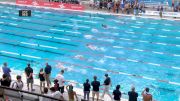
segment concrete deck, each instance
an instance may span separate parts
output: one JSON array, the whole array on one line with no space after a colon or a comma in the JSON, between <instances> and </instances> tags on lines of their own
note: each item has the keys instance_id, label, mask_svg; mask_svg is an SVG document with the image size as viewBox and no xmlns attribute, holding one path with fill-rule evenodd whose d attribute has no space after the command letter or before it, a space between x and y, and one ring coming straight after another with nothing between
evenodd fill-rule
<instances>
[{"instance_id":1,"label":"concrete deck","mask_svg":"<svg viewBox=\"0 0 180 101\"><path fill-rule=\"evenodd\" d=\"M39 79L34 79L34 86L33 86L35 90L34 92L37 93L41 94L39 93L41 93L40 90L40 85L39 87L40 83ZM74 92L75 90L78 96L78 101L82 101L80 100L83 99L83 93L84 95L83 90L84 89L78 88L74 88ZM21 73L23 84L24 82L24 86L23 90L28 91L26 84L26 78L24 73L18 71L18 76L19 75L21 75L19 73ZM99 101L111 101L110 97L106 95L105 94L104 99L100 99ZM11 74L12 80L16 80L17 72L12 72ZM66 89L65 92L63 95L66 101L68 101L68 95ZM92 95L90 92L90 101L92 101ZM121 101L129 101L127 99L123 99L122 97ZM1 69L0 72L0 76L3 74ZM102 95L101 93L100 96ZM16 71L15 69L14 71ZM26 96L28 96L27 94ZM17 99L15 100L17 101Z\"/></svg>"}]
</instances>

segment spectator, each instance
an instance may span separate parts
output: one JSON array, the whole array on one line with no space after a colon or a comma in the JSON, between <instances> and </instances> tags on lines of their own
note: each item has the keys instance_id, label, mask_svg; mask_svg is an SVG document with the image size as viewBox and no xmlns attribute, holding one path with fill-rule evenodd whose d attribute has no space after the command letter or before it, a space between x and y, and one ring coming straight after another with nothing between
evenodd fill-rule
<instances>
[{"instance_id":1,"label":"spectator","mask_svg":"<svg viewBox=\"0 0 180 101\"><path fill-rule=\"evenodd\" d=\"M39 73L40 85L40 90L42 94L43 92L44 87L45 89L45 75L43 71L43 68L41 68Z\"/></svg>"},{"instance_id":2,"label":"spectator","mask_svg":"<svg viewBox=\"0 0 180 101\"><path fill-rule=\"evenodd\" d=\"M46 96L50 96L48 93L48 88L45 87L43 92L44 92L45 97ZM41 96L40 101L51 101L49 98L42 97Z\"/></svg>"},{"instance_id":3,"label":"spectator","mask_svg":"<svg viewBox=\"0 0 180 101\"><path fill-rule=\"evenodd\" d=\"M119 13L120 3L121 2L116 2L115 7L116 5L115 9L116 7L116 13Z\"/></svg>"},{"instance_id":4,"label":"spectator","mask_svg":"<svg viewBox=\"0 0 180 101\"><path fill-rule=\"evenodd\" d=\"M31 91L34 91L33 86L33 81L34 83L33 78L33 70L30 65L29 63L25 69L25 73L27 80L27 84L28 90L29 92L29 83L31 86Z\"/></svg>"},{"instance_id":5,"label":"spectator","mask_svg":"<svg viewBox=\"0 0 180 101\"><path fill-rule=\"evenodd\" d=\"M24 84L21 79L21 77L22 76L18 75L16 77L17 80L12 83L11 88L18 89L18 90L22 90L24 86ZM23 97L22 93L20 92L17 93L21 96L19 97Z\"/></svg>"},{"instance_id":6,"label":"spectator","mask_svg":"<svg viewBox=\"0 0 180 101\"><path fill-rule=\"evenodd\" d=\"M122 14L124 12L125 4L125 2L124 4L125 0L121 0L121 6Z\"/></svg>"},{"instance_id":7,"label":"spectator","mask_svg":"<svg viewBox=\"0 0 180 101\"><path fill-rule=\"evenodd\" d=\"M91 86L90 85L89 80L88 78L84 84L83 83L84 89L84 100L86 100L86 96L87 96L87 100L89 101L89 95Z\"/></svg>"},{"instance_id":8,"label":"spectator","mask_svg":"<svg viewBox=\"0 0 180 101\"><path fill-rule=\"evenodd\" d=\"M108 2L107 6L109 13L111 10L111 2Z\"/></svg>"},{"instance_id":9,"label":"spectator","mask_svg":"<svg viewBox=\"0 0 180 101\"><path fill-rule=\"evenodd\" d=\"M65 82L63 74L64 74L64 70L60 70L62 71L56 76L57 81L58 79L59 85L59 90L63 95L64 91L64 84Z\"/></svg>"},{"instance_id":10,"label":"spectator","mask_svg":"<svg viewBox=\"0 0 180 101\"><path fill-rule=\"evenodd\" d=\"M129 97L129 101L137 101L138 93L135 92L135 87L133 87L132 86L131 91L128 92Z\"/></svg>"},{"instance_id":11,"label":"spectator","mask_svg":"<svg viewBox=\"0 0 180 101\"><path fill-rule=\"evenodd\" d=\"M22 76L18 75L16 77L17 80L12 83L11 88L18 89L18 90L22 90L24 86L24 84L22 80L21 81L21 77Z\"/></svg>"},{"instance_id":12,"label":"spectator","mask_svg":"<svg viewBox=\"0 0 180 101\"><path fill-rule=\"evenodd\" d=\"M62 94L58 91L56 91L54 87L51 87L50 89L52 94L50 95L53 97L57 99L62 100L64 99Z\"/></svg>"},{"instance_id":13,"label":"spectator","mask_svg":"<svg viewBox=\"0 0 180 101\"><path fill-rule=\"evenodd\" d=\"M2 77L1 81L0 79L1 86L10 87L11 81L12 80L9 80L8 76L5 74L3 74Z\"/></svg>"},{"instance_id":14,"label":"spectator","mask_svg":"<svg viewBox=\"0 0 180 101\"><path fill-rule=\"evenodd\" d=\"M11 70L10 69L7 65L6 61L3 65L2 70L3 68L3 73L10 79L11 79L11 75L10 74Z\"/></svg>"},{"instance_id":15,"label":"spectator","mask_svg":"<svg viewBox=\"0 0 180 101\"><path fill-rule=\"evenodd\" d=\"M152 96L149 92L149 88L145 88L142 93L143 99L143 101L152 101Z\"/></svg>"},{"instance_id":16,"label":"spectator","mask_svg":"<svg viewBox=\"0 0 180 101\"><path fill-rule=\"evenodd\" d=\"M67 101L75 101L74 98L75 96L77 101L78 101L78 99L77 95L75 91L73 91L73 87L72 84L67 86L66 85L66 89L68 93L69 100Z\"/></svg>"},{"instance_id":17,"label":"spectator","mask_svg":"<svg viewBox=\"0 0 180 101\"><path fill-rule=\"evenodd\" d=\"M120 101L121 98L120 85L117 85L116 88L117 89L113 91L114 99L114 101Z\"/></svg>"},{"instance_id":18,"label":"spectator","mask_svg":"<svg viewBox=\"0 0 180 101\"><path fill-rule=\"evenodd\" d=\"M105 74L105 78L104 82L103 86L104 84L104 89L103 93L101 97L102 97L103 99L105 94L109 95L109 96L112 100L112 97L109 91L111 84L111 80L109 76L107 75L109 74Z\"/></svg>"},{"instance_id":19,"label":"spectator","mask_svg":"<svg viewBox=\"0 0 180 101\"><path fill-rule=\"evenodd\" d=\"M51 72L52 70L51 66L47 63L46 62L45 73L45 77L47 84L48 89L49 88L51 84L50 79Z\"/></svg>"},{"instance_id":20,"label":"spectator","mask_svg":"<svg viewBox=\"0 0 180 101\"><path fill-rule=\"evenodd\" d=\"M98 101L99 97L99 91L100 83L101 82L97 81L97 77L95 75L94 77L94 81L91 82L91 84L93 88L92 94L93 100L94 101L95 94L97 97L97 101Z\"/></svg>"},{"instance_id":21,"label":"spectator","mask_svg":"<svg viewBox=\"0 0 180 101\"><path fill-rule=\"evenodd\" d=\"M56 91L59 90L59 84L57 79L55 79L54 82L54 87Z\"/></svg>"}]
</instances>

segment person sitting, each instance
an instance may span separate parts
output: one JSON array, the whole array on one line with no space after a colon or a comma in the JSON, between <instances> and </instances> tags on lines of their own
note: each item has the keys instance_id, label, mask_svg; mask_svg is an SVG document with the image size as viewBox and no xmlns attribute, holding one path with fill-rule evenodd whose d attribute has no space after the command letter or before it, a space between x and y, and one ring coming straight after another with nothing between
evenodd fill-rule
<instances>
[{"instance_id":1,"label":"person sitting","mask_svg":"<svg viewBox=\"0 0 180 101\"><path fill-rule=\"evenodd\" d=\"M145 88L141 94L143 98L143 101L152 101L152 96L149 92L149 88Z\"/></svg>"},{"instance_id":2,"label":"person sitting","mask_svg":"<svg viewBox=\"0 0 180 101\"><path fill-rule=\"evenodd\" d=\"M5 74L3 74L2 77L1 81L0 79L1 86L10 87L11 81L12 80L9 80L8 76Z\"/></svg>"},{"instance_id":3,"label":"person sitting","mask_svg":"<svg viewBox=\"0 0 180 101\"><path fill-rule=\"evenodd\" d=\"M121 98L120 85L117 85L116 88L117 89L113 91L114 99L114 101L120 101Z\"/></svg>"},{"instance_id":4,"label":"person sitting","mask_svg":"<svg viewBox=\"0 0 180 101\"><path fill-rule=\"evenodd\" d=\"M66 89L68 93L69 100L67 101L75 101L74 98L75 96L77 101L78 101L78 99L77 95L75 91L73 91L73 87L71 83L70 85L66 86Z\"/></svg>"},{"instance_id":5,"label":"person sitting","mask_svg":"<svg viewBox=\"0 0 180 101\"><path fill-rule=\"evenodd\" d=\"M11 88L18 89L18 90L22 90L24 86L24 84L22 80L21 81L21 77L22 76L18 75L16 77L17 80L12 83Z\"/></svg>"},{"instance_id":6,"label":"person sitting","mask_svg":"<svg viewBox=\"0 0 180 101\"><path fill-rule=\"evenodd\" d=\"M51 95L49 94L48 93L48 88L45 87L43 91L45 93L42 95L49 96ZM41 97L40 96L40 101L51 101L49 98Z\"/></svg>"},{"instance_id":7,"label":"person sitting","mask_svg":"<svg viewBox=\"0 0 180 101\"><path fill-rule=\"evenodd\" d=\"M137 101L138 93L135 92L135 87L133 87L132 86L131 91L128 92L129 100L130 101Z\"/></svg>"},{"instance_id":8,"label":"person sitting","mask_svg":"<svg viewBox=\"0 0 180 101\"><path fill-rule=\"evenodd\" d=\"M54 82L54 87L56 91L59 90L59 84L57 79L55 79ZM62 93L62 92L61 91L61 93Z\"/></svg>"},{"instance_id":9,"label":"person sitting","mask_svg":"<svg viewBox=\"0 0 180 101\"><path fill-rule=\"evenodd\" d=\"M51 92L51 97L61 100L63 100L64 99L62 93L61 95L60 91L56 91L54 87L52 87L50 88Z\"/></svg>"},{"instance_id":10,"label":"person sitting","mask_svg":"<svg viewBox=\"0 0 180 101\"><path fill-rule=\"evenodd\" d=\"M18 89L18 90L22 90L24 86L24 84L22 80L21 81L21 77L22 76L18 75L17 74L16 79L18 79L11 84L11 88ZM23 95L22 92L18 92L18 93L22 99Z\"/></svg>"}]
</instances>

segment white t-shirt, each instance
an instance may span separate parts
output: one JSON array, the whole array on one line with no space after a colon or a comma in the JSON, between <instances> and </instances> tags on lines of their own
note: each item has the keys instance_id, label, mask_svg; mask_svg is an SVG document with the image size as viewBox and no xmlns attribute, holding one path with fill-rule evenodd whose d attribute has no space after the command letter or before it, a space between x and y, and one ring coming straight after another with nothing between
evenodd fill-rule
<instances>
[{"instance_id":1,"label":"white t-shirt","mask_svg":"<svg viewBox=\"0 0 180 101\"><path fill-rule=\"evenodd\" d=\"M64 77L62 74L58 74L56 77L57 81L58 79L59 87L65 86L64 85L64 80L65 82Z\"/></svg>"},{"instance_id":2,"label":"white t-shirt","mask_svg":"<svg viewBox=\"0 0 180 101\"><path fill-rule=\"evenodd\" d=\"M11 88L18 89L18 90L22 90L23 86L24 86L22 80L21 82L15 81L11 83Z\"/></svg>"},{"instance_id":3,"label":"white t-shirt","mask_svg":"<svg viewBox=\"0 0 180 101\"><path fill-rule=\"evenodd\" d=\"M40 101L51 101L51 99L42 97L40 97ZM43 94L46 96L52 96L49 94Z\"/></svg>"},{"instance_id":4,"label":"white t-shirt","mask_svg":"<svg viewBox=\"0 0 180 101\"><path fill-rule=\"evenodd\" d=\"M62 95L59 91L57 91L51 94L51 96L55 98L60 99Z\"/></svg>"}]
</instances>

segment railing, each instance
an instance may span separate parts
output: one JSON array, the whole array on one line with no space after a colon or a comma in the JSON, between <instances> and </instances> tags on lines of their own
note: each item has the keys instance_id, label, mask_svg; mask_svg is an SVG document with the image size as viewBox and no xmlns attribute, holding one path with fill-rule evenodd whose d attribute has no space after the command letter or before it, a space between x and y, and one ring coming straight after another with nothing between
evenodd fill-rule
<instances>
[{"instance_id":1,"label":"railing","mask_svg":"<svg viewBox=\"0 0 180 101\"><path fill-rule=\"evenodd\" d=\"M31 101L40 101L41 98L44 98L55 101L62 101L62 100L48 96L42 95L43 94L34 93L22 90L15 89L7 87L1 86L0 87L0 93L4 100L5 101L9 101L8 98L13 98L17 100L15 101L19 100L17 101L22 101L26 100ZM24 96L19 96L22 95Z\"/></svg>"}]
</instances>

